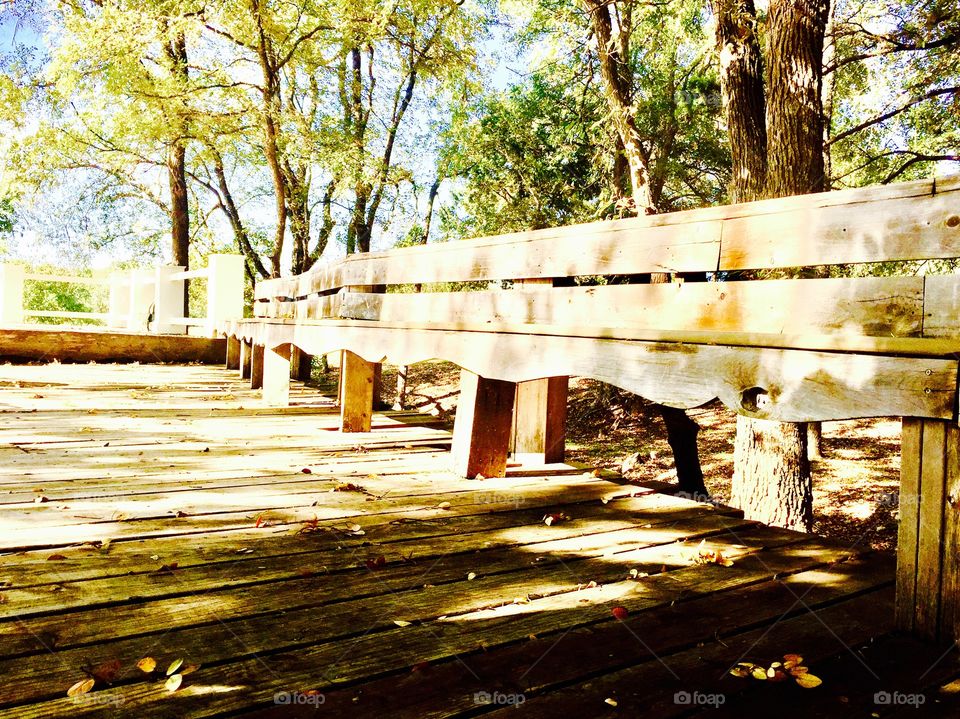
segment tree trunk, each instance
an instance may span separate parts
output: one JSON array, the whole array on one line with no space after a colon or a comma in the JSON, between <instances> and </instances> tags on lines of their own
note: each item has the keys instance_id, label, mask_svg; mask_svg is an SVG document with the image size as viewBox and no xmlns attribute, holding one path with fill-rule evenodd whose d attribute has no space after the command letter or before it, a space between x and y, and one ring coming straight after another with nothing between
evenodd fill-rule
<instances>
[{"instance_id":1,"label":"tree trunk","mask_svg":"<svg viewBox=\"0 0 960 719\"><path fill-rule=\"evenodd\" d=\"M172 117L172 123L178 134L168 146L166 160L170 198L171 238L173 264L189 269L190 223L189 210L189 201L186 178L186 151L185 138L186 134L185 117ZM164 45L164 52L170 65L170 72L184 87L189 80L188 62L185 35L181 32L175 32ZM188 301L188 283L184 281L183 316L187 316L189 312Z\"/></svg>"},{"instance_id":2,"label":"tree trunk","mask_svg":"<svg viewBox=\"0 0 960 719\"><path fill-rule=\"evenodd\" d=\"M655 213L656 209L651 199L647 159L633 113L629 87L623 79L627 76L621 66L627 59L621 57L612 39L612 23L608 3L601 0L583 0L591 17L593 32L596 37L599 61L605 94L612 121L623 144L623 150L629 167L633 200L637 215ZM627 38L619 37L621 47ZM621 33L627 31L621 27Z\"/></svg>"},{"instance_id":3,"label":"tree trunk","mask_svg":"<svg viewBox=\"0 0 960 719\"><path fill-rule=\"evenodd\" d=\"M754 419L738 416L734 455L735 465L731 504L743 510L746 518L759 519L766 523L800 531L809 531L812 526L812 488L806 451L806 433L803 425Z\"/></svg>"},{"instance_id":4,"label":"tree trunk","mask_svg":"<svg viewBox=\"0 0 960 719\"><path fill-rule=\"evenodd\" d=\"M756 32L756 19L753 0L713 0L712 5L717 20L716 31L716 46L720 60L721 84L726 112L732 162L731 175L731 201L736 202L754 201L764 196L766 186L767 156L766 113L762 56Z\"/></svg>"},{"instance_id":5,"label":"tree trunk","mask_svg":"<svg viewBox=\"0 0 960 719\"><path fill-rule=\"evenodd\" d=\"M767 154L768 160L767 197L779 197L823 191L825 186L823 144L822 71L824 37L828 13L828 0L774 0L771 4L768 24L767 85Z\"/></svg>"},{"instance_id":6,"label":"tree trunk","mask_svg":"<svg viewBox=\"0 0 960 719\"><path fill-rule=\"evenodd\" d=\"M755 30L756 18L752 0L714 0L721 70L734 165L732 191L735 201L815 192L824 188L823 123L821 99L823 39L827 15L827 0L772 0L769 12L765 94ZM812 526L812 485L810 476L806 425L778 423L738 416L731 503L743 509L747 518L794 529L809 530ZM765 122L766 134L761 146L760 122ZM766 183L755 176L765 166Z\"/></svg>"}]
</instances>

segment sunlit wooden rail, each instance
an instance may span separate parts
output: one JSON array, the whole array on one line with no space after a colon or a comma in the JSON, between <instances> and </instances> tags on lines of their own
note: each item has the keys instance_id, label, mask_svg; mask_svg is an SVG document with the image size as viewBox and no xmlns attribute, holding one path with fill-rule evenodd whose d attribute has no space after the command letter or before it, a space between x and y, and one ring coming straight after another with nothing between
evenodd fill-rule
<instances>
[{"instance_id":1,"label":"sunlit wooden rail","mask_svg":"<svg viewBox=\"0 0 960 719\"><path fill-rule=\"evenodd\" d=\"M893 633L893 557L747 521L734 509L686 500L612 475L560 464L507 468L505 477L466 481L448 469L450 435L430 418L410 412L377 412L369 433L341 435L335 402L296 381L290 387L292 407L263 407L258 393L233 372L210 366L0 365L0 716L5 719L230 717L392 719L432 717L567 717L728 715L845 717L897 711L874 701L877 691L924 693L924 716L956 716L957 696L939 696L936 688L960 676L956 652ZM799 653L825 684L818 690L731 677L727 670L740 660L767 664L788 652ZM197 667L173 693L165 687L165 670L178 659ZM94 678L91 691L68 698L68 687ZM149 656L160 669L146 674L136 664ZM692 699L695 695L722 697L722 707ZM708 561L718 551L732 566Z\"/></svg>"},{"instance_id":2,"label":"sunlit wooden rail","mask_svg":"<svg viewBox=\"0 0 960 719\"><path fill-rule=\"evenodd\" d=\"M379 362L407 364L433 357L453 361L464 369L451 457L453 469L462 476L503 476L509 452L551 460L562 458L566 376L600 379L666 405L688 409L716 398L735 411L755 418L803 422L882 416L905 417L898 597L898 625L928 636L960 637L960 474L957 420L957 358L960 353L960 275L855 276L805 278L831 266L960 258L960 179L948 178L550 229L352 257L301 276L265 281L256 288L255 318L219 325L228 342L227 365L248 373L268 403L287 404L291 373L296 377L304 357L342 350L341 428L352 432L368 429ZM578 285L575 278L640 276L670 272L676 283ZM494 283L495 289L475 292L476 283Z\"/></svg>"}]
</instances>

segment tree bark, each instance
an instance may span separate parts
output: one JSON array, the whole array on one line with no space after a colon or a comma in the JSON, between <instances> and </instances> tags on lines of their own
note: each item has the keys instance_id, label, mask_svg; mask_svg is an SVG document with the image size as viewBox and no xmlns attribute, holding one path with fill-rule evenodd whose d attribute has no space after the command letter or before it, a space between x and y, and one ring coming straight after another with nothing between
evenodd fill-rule
<instances>
[{"instance_id":1,"label":"tree bark","mask_svg":"<svg viewBox=\"0 0 960 719\"><path fill-rule=\"evenodd\" d=\"M766 106L765 100L762 55L757 36L757 22L753 0L713 0L712 5L716 19L716 45L720 63L721 85L726 111L732 163L730 192L732 202L754 201L764 196L766 185L767 163Z\"/></svg>"},{"instance_id":2,"label":"tree bark","mask_svg":"<svg viewBox=\"0 0 960 719\"><path fill-rule=\"evenodd\" d=\"M800 531L809 531L812 525L812 487L807 456L805 425L753 419L738 415L734 455L735 467L732 488L731 504L743 510L746 518L758 519L766 523Z\"/></svg>"},{"instance_id":3,"label":"tree bark","mask_svg":"<svg viewBox=\"0 0 960 719\"><path fill-rule=\"evenodd\" d=\"M170 197L171 243L173 264L189 269L190 224L188 191L186 177L186 119L182 116L172 118L172 124L178 135L168 144L166 162ZM180 83L185 86L189 80L188 61L185 35L180 31L175 31L168 39L164 47L164 52L169 63L171 75ZM188 298L188 283L184 282L183 316L189 315Z\"/></svg>"},{"instance_id":4,"label":"tree bark","mask_svg":"<svg viewBox=\"0 0 960 719\"><path fill-rule=\"evenodd\" d=\"M824 189L823 120L821 99L823 42L828 13L828 0L772 0L769 13L765 80L756 31L756 15L752 0L712 0L717 21L717 40L733 161L732 195L735 202L813 192ZM744 510L746 517L767 523L802 530L812 529L812 485L809 471L807 425L784 424L738 416L734 476L731 502ZM757 174L764 171L764 182Z\"/></svg>"}]
</instances>

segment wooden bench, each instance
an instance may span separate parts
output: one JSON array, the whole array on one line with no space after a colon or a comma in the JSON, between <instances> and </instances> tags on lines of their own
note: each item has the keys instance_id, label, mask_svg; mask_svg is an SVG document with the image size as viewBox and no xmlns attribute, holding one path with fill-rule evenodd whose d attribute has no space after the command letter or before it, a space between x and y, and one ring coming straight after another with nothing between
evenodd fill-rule
<instances>
[{"instance_id":1,"label":"wooden bench","mask_svg":"<svg viewBox=\"0 0 960 719\"><path fill-rule=\"evenodd\" d=\"M914 260L948 260L960 257L960 179L949 178L798 197L520 233L355 256L303 275L261 282L256 289L255 318L221 326L231 345L227 361L248 373L270 403L287 404L291 373L302 372L302 356L342 351L341 426L344 431L369 431L375 376L383 360L403 365L434 358L449 360L464 368L453 442L453 468L464 477L503 475L509 451L540 461L562 460L567 376L598 378L668 406L692 408L718 398L730 409L752 417L797 422L889 416L904 417L897 594L899 626L929 637L960 639L960 437L957 426L957 360L960 349L960 274L794 278L824 274L819 267ZM712 280L643 284L648 273ZM624 276L639 276L640 284L622 284ZM621 283L597 284L596 278L615 278ZM588 286L570 278L594 277ZM421 284L428 292L402 291ZM777 275L788 279L743 279Z\"/></svg>"}]
</instances>

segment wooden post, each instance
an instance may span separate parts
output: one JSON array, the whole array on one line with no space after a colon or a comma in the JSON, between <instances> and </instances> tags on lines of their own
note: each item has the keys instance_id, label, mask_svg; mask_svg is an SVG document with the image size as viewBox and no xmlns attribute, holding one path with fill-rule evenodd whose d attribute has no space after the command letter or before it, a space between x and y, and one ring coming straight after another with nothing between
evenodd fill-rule
<instances>
[{"instance_id":1,"label":"wooden post","mask_svg":"<svg viewBox=\"0 0 960 719\"><path fill-rule=\"evenodd\" d=\"M960 639L960 507L960 428L948 421L903 418L902 448L896 600L896 623L898 628L938 641L953 642Z\"/></svg>"},{"instance_id":2,"label":"wooden post","mask_svg":"<svg viewBox=\"0 0 960 719\"><path fill-rule=\"evenodd\" d=\"M565 450L565 432L567 408L568 377L552 377L518 383L511 434L510 449L513 460L522 464L542 464L563 462ZM516 291L534 290L552 287L554 283L550 278L514 280Z\"/></svg>"},{"instance_id":3,"label":"wooden post","mask_svg":"<svg viewBox=\"0 0 960 719\"><path fill-rule=\"evenodd\" d=\"M290 373L291 378L301 381L309 381L311 376L312 363L313 357L297 347L293 347L291 352L290 365Z\"/></svg>"},{"instance_id":4,"label":"wooden post","mask_svg":"<svg viewBox=\"0 0 960 719\"><path fill-rule=\"evenodd\" d=\"M227 345L225 365L226 369L239 369L240 365L240 340L233 336L226 337Z\"/></svg>"},{"instance_id":5,"label":"wooden post","mask_svg":"<svg viewBox=\"0 0 960 719\"><path fill-rule=\"evenodd\" d=\"M264 351L264 346L254 343L252 349L250 375L250 381L251 389L261 389L263 385Z\"/></svg>"},{"instance_id":6,"label":"wooden post","mask_svg":"<svg viewBox=\"0 0 960 719\"><path fill-rule=\"evenodd\" d=\"M341 418L340 431L345 432L369 432L371 428L375 374L375 364L369 362L349 351L343 351L341 359Z\"/></svg>"},{"instance_id":7,"label":"wooden post","mask_svg":"<svg viewBox=\"0 0 960 719\"><path fill-rule=\"evenodd\" d=\"M461 370L460 390L452 443L452 470L460 476L471 478L481 475L485 477L504 477L510 439L513 408L516 395L516 383L483 378L466 370Z\"/></svg>"},{"instance_id":8,"label":"wooden post","mask_svg":"<svg viewBox=\"0 0 960 719\"><path fill-rule=\"evenodd\" d=\"M244 340L240 342L240 354L239 367L241 379L249 379L251 375L252 343Z\"/></svg>"},{"instance_id":9,"label":"wooden post","mask_svg":"<svg viewBox=\"0 0 960 719\"><path fill-rule=\"evenodd\" d=\"M290 365L291 345L285 344L274 348L265 348L263 355L263 363L262 396L265 403L270 406L288 406L290 395L290 380L291 370Z\"/></svg>"},{"instance_id":10,"label":"wooden post","mask_svg":"<svg viewBox=\"0 0 960 719\"><path fill-rule=\"evenodd\" d=\"M545 464L563 462L565 451L565 432L567 409L568 377L552 377L518 383L512 424L510 450L514 461L524 464Z\"/></svg>"}]
</instances>

